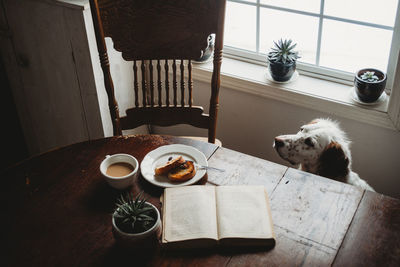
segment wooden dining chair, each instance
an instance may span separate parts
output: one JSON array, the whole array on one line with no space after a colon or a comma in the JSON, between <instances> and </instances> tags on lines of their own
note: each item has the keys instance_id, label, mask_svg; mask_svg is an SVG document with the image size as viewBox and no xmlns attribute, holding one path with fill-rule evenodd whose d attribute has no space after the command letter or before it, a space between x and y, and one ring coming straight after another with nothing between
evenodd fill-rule
<instances>
[{"instance_id":1,"label":"wooden dining chair","mask_svg":"<svg viewBox=\"0 0 400 267\"><path fill-rule=\"evenodd\" d=\"M214 143L216 139L216 127L219 102L220 70L222 59L223 37L225 10L226 0L90 0L91 9L101 66L103 71L114 135L121 135L123 130L132 129L142 125L148 125L169 126L179 124L187 124L201 128L208 129L208 142ZM105 37L110 37L113 41L115 50L122 52L122 58L128 61L133 61L133 88L135 97L133 107L126 110L126 116L120 117L118 105L115 96L114 88L106 46ZM195 105L193 98L192 61L198 60L205 53L208 43L208 38L211 34L215 34L215 46L212 72L209 110L208 114L204 113L203 107Z\"/></svg>"}]
</instances>

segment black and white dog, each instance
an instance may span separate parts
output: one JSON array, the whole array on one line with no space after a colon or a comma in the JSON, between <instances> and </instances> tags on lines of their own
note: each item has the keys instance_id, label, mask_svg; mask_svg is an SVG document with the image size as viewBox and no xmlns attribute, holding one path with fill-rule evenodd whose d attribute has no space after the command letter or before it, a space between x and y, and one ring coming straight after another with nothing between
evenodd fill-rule
<instances>
[{"instance_id":1,"label":"black and white dog","mask_svg":"<svg viewBox=\"0 0 400 267\"><path fill-rule=\"evenodd\" d=\"M328 119L316 119L301 127L299 133L293 134L276 136L273 145L280 157L294 165L299 165L300 169L308 172L357 186L367 190L374 191L374 189L365 181L360 178L357 173L351 171L351 155L349 147L350 143L344 131L339 127L338 123Z\"/></svg>"}]
</instances>

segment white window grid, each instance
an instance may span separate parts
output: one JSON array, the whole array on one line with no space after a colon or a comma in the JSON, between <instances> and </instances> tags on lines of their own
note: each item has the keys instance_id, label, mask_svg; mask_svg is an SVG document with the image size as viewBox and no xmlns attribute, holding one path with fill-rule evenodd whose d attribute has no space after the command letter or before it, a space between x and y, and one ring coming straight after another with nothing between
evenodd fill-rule
<instances>
[{"instance_id":1,"label":"white window grid","mask_svg":"<svg viewBox=\"0 0 400 267\"><path fill-rule=\"evenodd\" d=\"M319 66L323 24L323 20L326 19L370 27L392 31L393 33L391 49L389 58L388 67L386 71L388 75L387 92L392 88L394 76L392 78L397 60L397 54L399 50L400 43L399 39L400 35L399 30L400 26L399 11L397 13L394 27L378 24L344 18L333 16L325 15L324 10L325 0L320 0L320 9L319 13L312 12L293 9L260 3L260 0L256 0L256 2L251 2L240 0L226 0L228 1L257 7L256 8L256 52L251 51L225 45L224 48L224 53L229 57L238 59L258 64L266 65L266 54L260 52L260 9L264 8L310 16L319 18L317 45L316 56L316 64L310 64L302 62L297 62L297 69L306 75L349 84L354 80L354 73Z\"/></svg>"}]
</instances>

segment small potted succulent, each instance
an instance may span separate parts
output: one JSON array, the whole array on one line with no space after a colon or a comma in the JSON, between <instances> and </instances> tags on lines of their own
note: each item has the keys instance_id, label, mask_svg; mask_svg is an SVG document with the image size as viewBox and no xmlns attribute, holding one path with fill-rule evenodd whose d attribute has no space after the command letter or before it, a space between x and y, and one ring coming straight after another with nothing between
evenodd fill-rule
<instances>
[{"instance_id":1,"label":"small potted succulent","mask_svg":"<svg viewBox=\"0 0 400 267\"><path fill-rule=\"evenodd\" d=\"M143 191L134 198L132 194L127 194L125 198L121 195L116 204L116 208L112 216L112 228L114 237L119 243L125 247L140 248L147 248L156 246L158 243L158 239L161 233L161 223L160 214L157 208L142 197Z\"/></svg>"},{"instance_id":2,"label":"small potted succulent","mask_svg":"<svg viewBox=\"0 0 400 267\"><path fill-rule=\"evenodd\" d=\"M270 52L268 52L267 56L267 60L269 64L269 71L273 80L281 82L285 82L290 80L296 69L296 62L298 58L300 58L297 51L294 50L297 44L293 43L291 39L287 40L287 39L283 40L281 39L277 42L274 41L274 47L272 47Z\"/></svg>"},{"instance_id":3,"label":"small potted succulent","mask_svg":"<svg viewBox=\"0 0 400 267\"><path fill-rule=\"evenodd\" d=\"M355 91L359 99L363 102L369 103L374 102L379 99L385 88L386 84L387 77L384 72L377 69L370 68L366 68L358 71L355 76L354 83L355 87Z\"/></svg>"}]
</instances>

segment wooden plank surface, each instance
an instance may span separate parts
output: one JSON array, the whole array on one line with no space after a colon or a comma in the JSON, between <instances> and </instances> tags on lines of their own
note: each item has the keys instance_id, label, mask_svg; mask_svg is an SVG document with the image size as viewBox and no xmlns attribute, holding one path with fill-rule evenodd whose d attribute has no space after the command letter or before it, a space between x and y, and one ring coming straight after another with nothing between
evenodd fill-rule
<instances>
[{"instance_id":1,"label":"wooden plank surface","mask_svg":"<svg viewBox=\"0 0 400 267\"><path fill-rule=\"evenodd\" d=\"M209 161L209 166L224 169L226 172L220 172L212 170L208 170L208 182L217 185L264 185L266 188L270 196L287 169L286 166L281 165L245 154L221 147L217 150Z\"/></svg>"},{"instance_id":2,"label":"wooden plank surface","mask_svg":"<svg viewBox=\"0 0 400 267\"><path fill-rule=\"evenodd\" d=\"M18 65L18 71L12 79L20 79L22 82L21 86L13 87L13 92L17 108L22 107L19 112L23 129L32 155L44 152L55 147L74 143L89 139L82 102L81 93L76 73L70 40L64 19L64 7L47 2L23 0L19 1L5 0L4 4L9 25L12 34L13 52Z\"/></svg>"},{"instance_id":3,"label":"wooden plank surface","mask_svg":"<svg viewBox=\"0 0 400 267\"><path fill-rule=\"evenodd\" d=\"M338 249L346 232L363 194L363 190L353 186L290 168L272 196L271 207L277 226L286 230L292 231L298 235L309 239L334 249Z\"/></svg>"},{"instance_id":4,"label":"wooden plank surface","mask_svg":"<svg viewBox=\"0 0 400 267\"><path fill-rule=\"evenodd\" d=\"M366 191L338 253L333 266L400 266L400 200L384 196L384 195Z\"/></svg>"},{"instance_id":5,"label":"wooden plank surface","mask_svg":"<svg viewBox=\"0 0 400 267\"><path fill-rule=\"evenodd\" d=\"M234 266L248 266L254 267L261 266L259 267L268 266L289 266L287 267L296 266L329 266L335 253L334 250L317 244L309 240L298 238L294 238L284 230L275 227L276 241L276 247L269 251L247 251L233 255L228 265L229 267Z\"/></svg>"},{"instance_id":6,"label":"wooden plank surface","mask_svg":"<svg viewBox=\"0 0 400 267\"><path fill-rule=\"evenodd\" d=\"M352 186L268 162L207 143L184 138L165 136L138 135L134 136L116 137L85 142L61 148L27 160L0 174L4 182L0 190L0 202L7 219L0 221L0 234L7 245L3 250L5 266L109 266L130 263L136 266L329 266L333 263L337 266L397 266L400 260L399 253L400 201L370 192L365 192ZM181 143L194 146L205 154L211 166L224 167L228 170L224 173L210 171L199 183L229 183L264 184L270 193L271 210L276 238L276 246L270 250L244 248L237 250L214 249L188 252L182 251L175 253L158 249L151 251L127 251L117 246L111 232L111 215L117 198L122 192L109 187L100 174L99 165L107 154L128 153L136 157L140 163L147 153L160 146L173 143ZM161 208L159 198L163 190L149 183L139 176L130 191L137 193L143 190L151 203ZM246 171L246 166L252 166L251 171ZM266 169L262 166L271 166Z\"/></svg>"},{"instance_id":7,"label":"wooden plank surface","mask_svg":"<svg viewBox=\"0 0 400 267\"><path fill-rule=\"evenodd\" d=\"M121 191L111 188L104 180L99 170L99 165L106 155L117 153L128 153L134 156L141 162L144 156L150 151L160 146L173 143L189 144L204 152L207 158L212 155L217 146L209 143L171 137L159 136L130 136L102 139L76 144L55 150L30 159L2 173L3 185L0 189L0 197L3 210L9 219L1 220L0 231L3 241L7 243L4 255L5 266L97 266L106 265L110 266L120 262L131 262L140 266L149 263L159 255L157 251L143 253L134 251L124 252L117 247L111 231L111 215ZM134 186L128 189L136 194L141 190L145 190L145 194L153 204L160 208L159 198L163 190L149 183L139 176Z\"/></svg>"},{"instance_id":8,"label":"wooden plank surface","mask_svg":"<svg viewBox=\"0 0 400 267\"><path fill-rule=\"evenodd\" d=\"M271 195L271 209L276 235L276 247L270 251L253 253L235 256L230 260L230 265L235 266L245 262L251 262L253 266L326 266L332 263L362 196L363 191L355 187L290 168Z\"/></svg>"},{"instance_id":9,"label":"wooden plank surface","mask_svg":"<svg viewBox=\"0 0 400 267\"><path fill-rule=\"evenodd\" d=\"M244 154L226 148L220 147L212 156L209 160L209 166L225 169L225 172L221 172L212 170L207 171L208 178L207 182L210 184L219 185L250 184L254 185L259 184L265 186L269 194L271 193L285 173L287 167L270 162ZM225 266L229 263L232 256L235 255L232 251L224 251L215 249L210 250L192 251L180 251L173 253L169 251L165 251L162 257L152 263L156 266Z\"/></svg>"},{"instance_id":10,"label":"wooden plank surface","mask_svg":"<svg viewBox=\"0 0 400 267\"><path fill-rule=\"evenodd\" d=\"M94 76L86 29L85 30L84 12L91 13L88 9L84 10L69 8L65 8L63 11L65 27L70 40L70 44L75 65L75 71L81 96L81 102L84 118L87 128L89 139L95 139L105 137L102 125L99 103Z\"/></svg>"},{"instance_id":11,"label":"wooden plank surface","mask_svg":"<svg viewBox=\"0 0 400 267\"><path fill-rule=\"evenodd\" d=\"M5 68L7 79L12 90L12 92L15 104L19 104L17 111L21 125L24 135L28 149L28 150L32 151L32 147L29 143L37 138L32 131L28 134L27 130L35 128L32 121L27 114L29 114L29 108L25 104L22 93L20 93L24 91L24 85L23 81L18 77L20 76L19 63L15 55L15 50L14 45L12 39L12 33L9 27L8 21L6 17L6 12L5 1L1 0L0 24L1 30L5 30L0 36L0 47L1 59ZM22 102L18 102L17 98L20 98Z\"/></svg>"}]
</instances>

